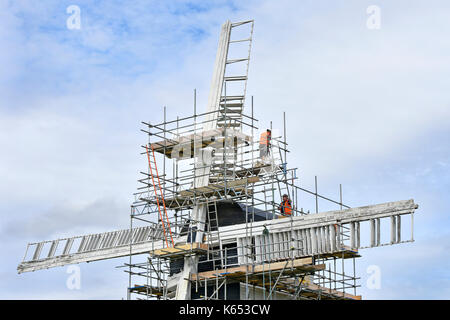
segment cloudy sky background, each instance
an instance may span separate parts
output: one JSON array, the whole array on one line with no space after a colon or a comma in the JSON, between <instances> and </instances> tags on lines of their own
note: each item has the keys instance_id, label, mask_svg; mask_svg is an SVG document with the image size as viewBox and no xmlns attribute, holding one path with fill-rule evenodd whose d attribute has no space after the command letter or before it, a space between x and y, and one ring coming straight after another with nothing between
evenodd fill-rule
<instances>
[{"instance_id":1,"label":"cloudy sky background","mask_svg":"<svg viewBox=\"0 0 450 320\"><path fill-rule=\"evenodd\" d=\"M319 177L319 192L338 199L339 183L343 184L345 203L356 206L413 198L420 206L415 219L415 243L364 250L356 268L361 277L359 293L366 299L449 299L450 189L450 96L449 91L450 59L450 6L447 1L292 1L129 1L126 6L120 1L28 1L0 1L0 299L120 299L126 297L127 275L118 267L126 258L81 265L81 290L68 290L66 267L17 275L16 268L23 256L27 242L127 228L129 224L129 209L140 172L146 168L145 158L139 156L139 146L145 142L145 136L139 132L141 121L162 121L162 106L167 105L168 118L189 114L192 107L192 91L197 87L199 108L205 108L221 24L228 19L232 21L255 19L254 39L247 94L254 95L256 115L262 128L272 121L274 127L282 127L282 110L287 113L287 137L292 151L288 159L291 165L299 168L302 185L312 189L315 175ZM68 30L66 7L74 4L81 8L81 30ZM382 287L377 290L366 288L367 268L372 265L380 266ZM381 30L369 30L366 25L370 4L381 8Z\"/></svg>"}]
</instances>

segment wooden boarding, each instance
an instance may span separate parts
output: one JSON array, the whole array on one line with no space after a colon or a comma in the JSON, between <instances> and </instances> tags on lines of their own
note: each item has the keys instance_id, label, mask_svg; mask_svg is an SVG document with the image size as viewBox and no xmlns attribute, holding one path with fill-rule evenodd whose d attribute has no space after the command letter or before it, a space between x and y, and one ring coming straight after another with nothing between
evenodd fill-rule
<instances>
[{"instance_id":1,"label":"wooden boarding","mask_svg":"<svg viewBox=\"0 0 450 320\"><path fill-rule=\"evenodd\" d=\"M140 294L154 296L163 296L163 289L158 287L147 286L145 285L138 285L134 284L136 285L128 290L131 292L138 293Z\"/></svg>"},{"instance_id":2,"label":"wooden boarding","mask_svg":"<svg viewBox=\"0 0 450 320\"><path fill-rule=\"evenodd\" d=\"M208 246L207 244L195 242L196 243L188 243L180 245L176 245L175 247L169 247L156 250L150 252L150 254L154 256L165 257L171 257L183 255L188 254L194 252L198 253L200 252L204 252L208 250Z\"/></svg>"},{"instance_id":3,"label":"wooden boarding","mask_svg":"<svg viewBox=\"0 0 450 320\"><path fill-rule=\"evenodd\" d=\"M165 198L165 206L168 208L177 208L181 206L186 206L191 205L194 203L189 199L199 195L210 196L219 191L224 190L225 184L223 182L219 183L210 184L206 187L201 187L185 190L179 192L176 197L172 198ZM260 177L250 177L248 178L240 179L227 182L227 188L231 189L226 191L228 195L235 196L239 193L245 191L245 185L252 184L260 181ZM247 189L247 193L251 195L252 191L251 189ZM148 201L147 199L141 198L142 201ZM156 200L152 200L151 203L156 203ZM161 197L159 201L162 201Z\"/></svg>"},{"instance_id":4,"label":"wooden boarding","mask_svg":"<svg viewBox=\"0 0 450 320\"><path fill-rule=\"evenodd\" d=\"M201 280L206 278L207 279L216 278L214 277L221 276L239 276L244 274L245 276L246 271L246 267L244 266L239 266L241 267L236 267L224 269L215 270L203 272L196 274L192 274L190 279L196 281L197 279Z\"/></svg>"},{"instance_id":5,"label":"wooden boarding","mask_svg":"<svg viewBox=\"0 0 450 320\"><path fill-rule=\"evenodd\" d=\"M165 198L165 204L166 208L176 209L176 208L192 206L195 204L191 198L195 197L191 191L189 197L181 197L169 198ZM248 195L252 195L253 191L252 189L247 189L245 192L245 188L241 187L235 187L231 190L227 190L227 195L234 197L239 195L244 192ZM156 200L149 200L145 198L140 198L140 200L145 201L152 202L150 203L157 204ZM215 189L215 191L209 190L210 192L205 195L212 195L216 192L222 189ZM161 198L158 199L162 202Z\"/></svg>"},{"instance_id":6,"label":"wooden boarding","mask_svg":"<svg viewBox=\"0 0 450 320\"><path fill-rule=\"evenodd\" d=\"M266 170L271 168L271 165L269 164L262 164L260 165L256 164L256 165L250 168L246 169L242 169L235 171L236 176L239 177L253 176L257 176L266 172ZM283 169L282 166L278 166L278 168L282 170Z\"/></svg>"},{"instance_id":7,"label":"wooden boarding","mask_svg":"<svg viewBox=\"0 0 450 320\"><path fill-rule=\"evenodd\" d=\"M316 299L320 296L321 300L337 300L341 299L346 300L362 300L362 295L354 295L340 291L327 288L313 283L305 279L302 284L302 290L299 295L299 296ZM287 292L291 294L295 294L295 290L291 286L287 286L283 283L277 283L276 289L281 291ZM260 283L251 283L253 284L261 287L264 286ZM266 287L273 285L266 282Z\"/></svg>"},{"instance_id":8,"label":"wooden boarding","mask_svg":"<svg viewBox=\"0 0 450 320\"><path fill-rule=\"evenodd\" d=\"M215 141L210 138L214 137L219 136L223 133L223 129L217 129L211 130L201 132L196 134L192 134L184 136L174 139L167 139L150 144L156 152L164 153L164 149L165 147L167 152L175 146L181 144L188 144L193 143L194 139L198 141L198 143L205 142L207 145Z\"/></svg>"},{"instance_id":9,"label":"wooden boarding","mask_svg":"<svg viewBox=\"0 0 450 320\"><path fill-rule=\"evenodd\" d=\"M187 156L183 154L183 151L186 147L183 145L186 144L188 149L190 148L190 157L191 159L194 155L194 144L193 140L183 143L179 143L176 141L168 141L168 143L166 139L166 142L157 142L152 144L154 151L163 154L169 158L170 159L172 159L172 152L174 151L174 147L178 145L182 146L180 152L179 151L179 156L180 158L184 158ZM202 140L201 144L199 141L199 148L203 148L207 147L213 143L215 141Z\"/></svg>"},{"instance_id":10,"label":"wooden boarding","mask_svg":"<svg viewBox=\"0 0 450 320\"><path fill-rule=\"evenodd\" d=\"M195 194L206 194L213 193L220 190L225 188L225 184L223 182L219 183L210 184L206 187L200 187L187 190L186 190L179 192L180 197L191 197ZM252 184L259 181L259 177L251 177L243 179L235 180L227 182L227 188L233 188L243 186L247 184Z\"/></svg>"},{"instance_id":11,"label":"wooden boarding","mask_svg":"<svg viewBox=\"0 0 450 320\"><path fill-rule=\"evenodd\" d=\"M312 276L305 276L302 282L302 289L299 296L310 298L318 298L320 294L321 299L327 299L334 300L338 299L351 300L362 300L361 295L357 296L324 287L313 283ZM282 293L295 294L297 289L300 284L299 280L292 278L288 278L278 282L276 286L277 290ZM260 279L249 279L249 284L261 287L265 287L270 290L270 287L274 285L277 277L275 276L270 282L267 276L265 277L264 282Z\"/></svg>"},{"instance_id":12,"label":"wooden boarding","mask_svg":"<svg viewBox=\"0 0 450 320\"><path fill-rule=\"evenodd\" d=\"M254 285L260 286L261 287L274 285L276 281L278 276L283 269L283 268L275 270L266 270L266 267L263 272L252 274L250 274L248 278L248 282ZM309 273L313 273L317 271L325 270L325 264L318 264L314 265L308 265L291 269L291 268L286 267L283 272L282 276L297 276L300 274ZM286 285L284 282L286 279L284 281L277 284L277 289L285 289ZM267 274L269 272L273 275L269 278ZM263 279L263 274L266 276ZM241 279L244 280L244 278Z\"/></svg>"},{"instance_id":13,"label":"wooden boarding","mask_svg":"<svg viewBox=\"0 0 450 320\"><path fill-rule=\"evenodd\" d=\"M252 272L256 272L256 273L265 271L269 271L281 270L284 268L288 269L289 268L296 268L303 267L306 265L312 265L312 258L301 258L303 259L287 260L288 263L286 265L286 261L277 262L273 263L268 263L255 266L255 267Z\"/></svg>"},{"instance_id":14,"label":"wooden boarding","mask_svg":"<svg viewBox=\"0 0 450 320\"><path fill-rule=\"evenodd\" d=\"M190 148L190 157L192 158L194 154L194 138L195 140L195 147L202 148L210 146L217 148L223 147L225 138L223 136L224 132L224 128L210 130L201 132L196 134L192 134L174 139L168 139L152 143L151 146L154 150L156 152L163 154L169 158L172 158L172 153L175 146L180 146L180 149ZM231 131L231 136L237 138L236 142L239 144L243 143L247 143L251 141L251 136L245 134L239 131L228 129L227 129L229 135ZM180 153L179 157L183 157L182 151Z\"/></svg>"},{"instance_id":15,"label":"wooden boarding","mask_svg":"<svg viewBox=\"0 0 450 320\"><path fill-rule=\"evenodd\" d=\"M312 265L313 261L312 257L298 259L282 261L280 262L260 264L255 266L242 266L203 272L196 274L191 274L191 280L197 281L195 280L209 279L214 278L219 276L238 278L243 276L247 273L253 276L267 272L279 272L285 269L285 272L291 273L291 270L293 267L296 274L300 271L307 272L312 272L325 269L325 265ZM288 262L286 266L286 261Z\"/></svg>"},{"instance_id":16,"label":"wooden boarding","mask_svg":"<svg viewBox=\"0 0 450 320\"><path fill-rule=\"evenodd\" d=\"M314 292L302 292L302 296L303 295L307 296L309 294L315 296L317 296L321 291L321 298L323 299L327 299L327 296L323 297L323 295L332 295L331 299L335 298L337 299L356 300L360 300L362 299L361 295L353 295L332 289L321 286L318 285L310 282L306 288Z\"/></svg>"},{"instance_id":17,"label":"wooden boarding","mask_svg":"<svg viewBox=\"0 0 450 320\"><path fill-rule=\"evenodd\" d=\"M348 246L343 246L341 250L342 251L331 252L333 253L320 254L320 257L333 257L346 259L351 258L356 258L361 257L357 249L352 249Z\"/></svg>"}]
</instances>

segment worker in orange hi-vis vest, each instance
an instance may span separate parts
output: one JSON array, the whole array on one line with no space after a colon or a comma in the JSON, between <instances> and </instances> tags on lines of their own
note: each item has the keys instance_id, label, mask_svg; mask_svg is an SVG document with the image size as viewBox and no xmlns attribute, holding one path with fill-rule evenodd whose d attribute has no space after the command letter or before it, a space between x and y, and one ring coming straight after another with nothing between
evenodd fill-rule
<instances>
[{"instance_id":1,"label":"worker in orange hi-vis vest","mask_svg":"<svg viewBox=\"0 0 450 320\"><path fill-rule=\"evenodd\" d=\"M285 194L284 193L282 202L280 205L278 209L280 210L281 215L288 217L292 215L292 207L291 202L287 194Z\"/></svg>"},{"instance_id":2,"label":"worker in orange hi-vis vest","mask_svg":"<svg viewBox=\"0 0 450 320\"><path fill-rule=\"evenodd\" d=\"M261 134L260 139L259 147L260 153L260 157L263 161L270 152L271 134L271 130L269 129L266 130L266 131Z\"/></svg>"}]
</instances>

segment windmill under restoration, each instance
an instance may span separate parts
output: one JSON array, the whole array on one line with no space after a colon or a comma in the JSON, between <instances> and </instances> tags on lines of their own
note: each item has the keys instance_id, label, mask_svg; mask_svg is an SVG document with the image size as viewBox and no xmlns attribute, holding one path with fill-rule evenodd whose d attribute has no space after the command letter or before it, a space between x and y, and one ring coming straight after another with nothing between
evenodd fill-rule
<instances>
[{"instance_id":1,"label":"windmill under restoration","mask_svg":"<svg viewBox=\"0 0 450 320\"><path fill-rule=\"evenodd\" d=\"M355 273L355 260L360 257L359 249L414 241L413 234L413 216L418 206L411 200L401 201L351 208L343 203L341 190L339 201L317 193L317 180L315 191L299 187L296 168L288 167L287 159L286 121L283 117L284 134L264 140L268 152L261 152L262 140L253 139L258 130L252 98L248 115L244 110L254 22L250 20L236 23L225 22L222 26L206 112L198 114L195 97L193 115L167 121L164 108L164 121L160 123L142 123L149 143L142 146L142 154L148 163L147 171L143 173L131 210L129 229L28 244L24 259L18 266L19 273L66 265L129 256L129 261L124 267L129 276L128 298L137 297L170 299L360 299L356 291L359 279ZM310 196L315 202L315 213L305 212L299 205L299 196ZM321 200L336 206L336 210L319 213L318 204ZM288 198L289 211L280 209ZM384 237L384 231L389 229L389 237ZM390 224L384 228L385 219Z\"/></svg>"}]
</instances>

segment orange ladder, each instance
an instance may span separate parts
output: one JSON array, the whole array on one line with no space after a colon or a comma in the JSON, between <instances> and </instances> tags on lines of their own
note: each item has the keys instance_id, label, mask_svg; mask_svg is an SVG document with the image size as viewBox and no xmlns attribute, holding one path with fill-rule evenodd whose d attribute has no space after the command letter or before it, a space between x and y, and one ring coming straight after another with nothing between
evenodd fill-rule
<instances>
[{"instance_id":1,"label":"orange ladder","mask_svg":"<svg viewBox=\"0 0 450 320\"><path fill-rule=\"evenodd\" d=\"M150 145L152 153L149 152L149 147L145 145L148 160L149 164L150 174L152 181L154 189L160 219L162 224L163 232L165 240L167 247L169 247L169 244L166 232L166 226L170 236L172 247L174 247L174 243L169 219L168 216L163 193L162 190L159 176L156 161L153 145ZM157 188L154 177L157 177L158 188ZM164 217L165 217L167 223L167 227L165 224ZM160 200L161 200L163 209L161 207ZM162 210L165 213L163 218ZM150 160L152 155L153 160L154 161ZM155 171L156 175L153 174L153 171ZM159 195L157 194L159 189Z\"/></svg>"}]
</instances>

